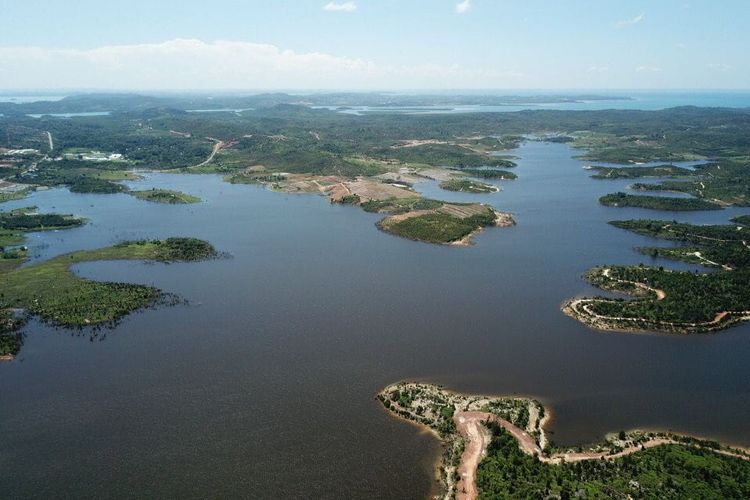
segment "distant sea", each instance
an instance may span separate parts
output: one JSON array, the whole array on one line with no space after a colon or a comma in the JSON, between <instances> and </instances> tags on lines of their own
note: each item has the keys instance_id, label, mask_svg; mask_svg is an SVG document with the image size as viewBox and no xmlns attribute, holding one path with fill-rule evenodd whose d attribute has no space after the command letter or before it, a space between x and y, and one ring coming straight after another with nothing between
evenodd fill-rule
<instances>
[{"instance_id":1,"label":"distant sea","mask_svg":"<svg viewBox=\"0 0 750 500\"><path fill-rule=\"evenodd\" d=\"M396 106L387 107L352 106L341 112L355 113L380 112L387 111L399 113L445 113L468 112L508 112L531 109L589 110L612 109L655 110L681 106L750 108L750 91L690 91L686 90L676 91L617 90L602 91L580 90L538 91L528 90L516 90L498 91L456 90L441 92L412 92L408 94L463 95L525 96L598 96L611 96L630 99L600 99L566 103L526 103L497 106L431 106L401 108ZM58 101L67 96L63 94L0 94L0 102L27 103L41 101Z\"/></svg>"},{"instance_id":2,"label":"distant sea","mask_svg":"<svg viewBox=\"0 0 750 500\"><path fill-rule=\"evenodd\" d=\"M65 95L28 95L24 94L22 95L0 94L0 102L11 102L19 104L26 103L44 101L57 101L61 100L67 96Z\"/></svg>"},{"instance_id":3,"label":"distant sea","mask_svg":"<svg viewBox=\"0 0 750 500\"><path fill-rule=\"evenodd\" d=\"M318 106L329 109L338 109L342 113L359 115L373 113L420 114L468 113L475 112L512 112L526 110L599 110L614 109L657 110L681 106L744 108L750 108L750 91L620 91L598 92L587 91L545 92L535 93L528 91L488 92L484 95L527 96L576 96L581 95L614 97L610 99L581 99L575 102L539 102L525 103L514 103L506 105L446 105L401 107L397 106L349 106L342 108L335 106ZM455 91L453 95L460 95L461 91ZM439 95L451 95L447 93Z\"/></svg>"}]
</instances>

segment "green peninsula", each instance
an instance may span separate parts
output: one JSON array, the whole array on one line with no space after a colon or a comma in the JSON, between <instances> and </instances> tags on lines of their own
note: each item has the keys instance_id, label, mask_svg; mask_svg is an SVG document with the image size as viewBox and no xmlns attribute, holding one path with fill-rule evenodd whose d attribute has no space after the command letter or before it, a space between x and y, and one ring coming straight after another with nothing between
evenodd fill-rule
<instances>
[{"instance_id":1,"label":"green peninsula","mask_svg":"<svg viewBox=\"0 0 750 500\"><path fill-rule=\"evenodd\" d=\"M434 432L442 442L443 451L438 468L441 498L693 498L743 498L750 495L750 456L745 449L728 447L719 443L666 432L629 431L609 434L603 442L572 448L558 448L547 437L546 427L550 413L548 408L532 398L458 394L432 384L404 382L385 387L376 397L390 413Z\"/></svg>"},{"instance_id":2,"label":"green peninsula","mask_svg":"<svg viewBox=\"0 0 750 500\"><path fill-rule=\"evenodd\" d=\"M156 302L163 294L157 289L149 286L118 283L107 283L80 278L71 271L70 267L78 263L107 260L148 260L162 262L195 261L210 258L216 255L214 248L206 242L190 238L170 238L163 240L125 242L102 249L80 251L60 256L46 261L15 269L0 275L0 308L21 308L56 325L70 327L93 325L114 322L128 313Z\"/></svg>"},{"instance_id":3,"label":"green peninsula","mask_svg":"<svg viewBox=\"0 0 750 500\"><path fill-rule=\"evenodd\" d=\"M634 298L629 300L600 297L572 299L563 305L563 312L595 329L637 332L654 331L673 333L701 333L719 330L739 322L750 320L750 249L747 242L750 230L732 225L713 225L703 226L665 221L644 220L612 221L614 226L648 236L686 243L688 246L639 248L639 252L655 257L662 257L719 268L717 272L703 273L677 271L651 266L611 266L594 268L586 274L586 279L601 289L628 294Z\"/></svg>"}]
</instances>

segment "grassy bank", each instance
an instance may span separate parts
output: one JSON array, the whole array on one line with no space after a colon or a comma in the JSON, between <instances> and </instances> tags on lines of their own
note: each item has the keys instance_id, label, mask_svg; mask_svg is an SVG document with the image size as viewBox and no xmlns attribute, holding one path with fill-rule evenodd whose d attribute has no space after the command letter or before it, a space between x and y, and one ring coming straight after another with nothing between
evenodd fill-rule
<instances>
[{"instance_id":1,"label":"grassy bank","mask_svg":"<svg viewBox=\"0 0 750 500\"><path fill-rule=\"evenodd\" d=\"M103 249L74 252L26 267L18 268L0 275L0 308L22 308L56 325L74 327L112 322L135 310L152 304L163 295L158 289L147 286L119 283L99 282L78 277L69 268L75 264L85 262L109 260L146 260L162 262L192 261L210 258L216 254L214 248L206 242L190 238L171 238L164 240L127 242Z\"/></svg>"}]
</instances>

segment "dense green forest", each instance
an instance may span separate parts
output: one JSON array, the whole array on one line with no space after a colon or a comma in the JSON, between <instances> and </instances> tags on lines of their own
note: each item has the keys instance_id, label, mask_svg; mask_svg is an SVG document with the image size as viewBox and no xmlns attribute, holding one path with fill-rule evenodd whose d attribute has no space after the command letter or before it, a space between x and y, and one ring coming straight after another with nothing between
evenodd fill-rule
<instances>
[{"instance_id":1,"label":"dense green forest","mask_svg":"<svg viewBox=\"0 0 750 500\"><path fill-rule=\"evenodd\" d=\"M624 292L639 297L630 300L602 298L586 299L589 303L586 309L576 308L574 316L598 327L687 332L704 332L723 328L735 322L744 320L750 310L750 250L747 243L748 231L745 227L733 225L699 225L657 220L626 220L609 222L614 226L646 236L685 243L687 246L659 247L640 247L639 252L652 257L661 257L718 268L716 272L703 273L672 270L653 266L611 266L591 270L586 276L591 283L604 289Z\"/></svg>"},{"instance_id":2,"label":"dense green forest","mask_svg":"<svg viewBox=\"0 0 750 500\"><path fill-rule=\"evenodd\" d=\"M487 208L486 212L468 217L462 218L450 214L439 212L435 212L408 218L390 224L387 219L379 223L380 227L396 235L415 240L436 243L448 243L460 240L478 229L496 223L493 209Z\"/></svg>"},{"instance_id":3,"label":"dense green forest","mask_svg":"<svg viewBox=\"0 0 750 500\"><path fill-rule=\"evenodd\" d=\"M440 166L513 166L513 161L488 154L512 148L521 139L518 134L564 132L575 136L574 146L584 147L588 158L622 162L711 158L724 169L728 160L750 156L750 145L745 139L750 123L750 111L731 109L704 109L687 107L658 111L611 110L603 111L564 111L542 110L507 113L483 113L432 115L385 114L351 115L293 104L299 99L267 99L270 105L243 112L198 114L159 104L159 99L135 96L78 96L74 105L89 110L111 103L113 114L67 119L50 117L34 118L10 111L0 118L0 148L35 148L47 154L46 131L54 137L56 151L71 148L88 148L122 154L137 166L162 169L198 165L208 157L213 145L209 138L235 144L217 157L217 167L230 171L256 162L280 170L361 174L362 163L349 163L347 159L354 156ZM400 147L406 139L438 141L414 147ZM68 104L35 104L54 107ZM713 170L706 169L698 173L707 174Z\"/></svg>"},{"instance_id":4,"label":"dense green forest","mask_svg":"<svg viewBox=\"0 0 750 500\"><path fill-rule=\"evenodd\" d=\"M609 222L614 226L640 234L669 240L689 243L691 246L669 247L640 247L640 252L653 257L663 257L716 267L723 267L728 270L740 267L750 266L750 250L747 246L747 242L750 232L747 228L739 228L734 225L699 225L657 220L627 220Z\"/></svg>"},{"instance_id":5,"label":"dense green forest","mask_svg":"<svg viewBox=\"0 0 750 500\"><path fill-rule=\"evenodd\" d=\"M5 230L14 231L33 231L55 229L59 229L79 226L83 224L84 220L69 215L53 214L54 213L44 214L28 213L22 209L8 212L0 212L0 228Z\"/></svg>"},{"instance_id":6,"label":"dense green forest","mask_svg":"<svg viewBox=\"0 0 750 500\"><path fill-rule=\"evenodd\" d=\"M605 316L643 319L647 324L655 324L661 322L690 323L704 323L713 321L718 314L725 311L735 311L740 312L750 310L750 269L744 268L728 271L699 274L685 271L672 271L658 267L640 266L609 266L609 275L605 277L597 270L587 276L593 284L611 289L633 292L632 286L615 280L620 280L632 283L642 283L655 289L663 290L667 296L661 301L653 297L631 300L607 300L595 301L590 307L593 312Z\"/></svg>"},{"instance_id":7,"label":"dense green forest","mask_svg":"<svg viewBox=\"0 0 750 500\"><path fill-rule=\"evenodd\" d=\"M24 320L16 318L12 311L0 309L0 356L13 356L17 355L21 348L23 343L23 333L19 330Z\"/></svg>"},{"instance_id":8,"label":"dense green forest","mask_svg":"<svg viewBox=\"0 0 750 500\"><path fill-rule=\"evenodd\" d=\"M482 499L509 498L637 498L664 499L705 498L746 498L750 496L750 462L738 458L720 455L712 451L681 444L665 445L647 449L615 460L591 460L573 463L547 464L521 451L516 440L496 423L489 423L492 436L485 458L480 462L477 473L477 485Z\"/></svg>"},{"instance_id":9,"label":"dense green forest","mask_svg":"<svg viewBox=\"0 0 750 500\"><path fill-rule=\"evenodd\" d=\"M635 183L632 187L636 189L655 191L673 191L687 193L700 198L719 201L740 206L750 206L750 169L748 169L748 156L744 154L741 157L695 167L693 179L680 181L674 180L666 181L656 184Z\"/></svg>"},{"instance_id":10,"label":"dense green forest","mask_svg":"<svg viewBox=\"0 0 750 500\"><path fill-rule=\"evenodd\" d=\"M476 168L465 168L460 171L466 174L473 177L489 179L495 179L512 180L517 178L517 174L508 171L491 168L482 169Z\"/></svg>"},{"instance_id":11,"label":"dense green forest","mask_svg":"<svg viewBox=\"0 0 750 500\"><path fill-rule=\"evenodd\" d=\"M623 178L628 179L646 177L679 177L690 176L695 174L693 170L672 165L659 165L661 166L641 167L613 167L593 166L588 168L596 172L592 177L596 179L614 179Z\"/></svg>"},{"instance_id":12,"label":"dense green forest","mask_svg":"<svg viewBox=\"0 0 750 500\"><path fill-rule=\"evenodd\" d=\"M616 207L633 207L658 210L677 211L710 210L717 210L722 209L721 205L697 198L681 198L637 195L633 195L622 192L619 192L603 196L598 200L602 205Z\"/></svg>"}]
</instances>

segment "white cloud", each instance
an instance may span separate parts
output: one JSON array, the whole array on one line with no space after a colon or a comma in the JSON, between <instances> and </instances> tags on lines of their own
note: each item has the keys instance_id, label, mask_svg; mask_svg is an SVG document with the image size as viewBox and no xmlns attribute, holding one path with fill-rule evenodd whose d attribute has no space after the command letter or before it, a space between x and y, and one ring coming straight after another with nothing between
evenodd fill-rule
<instances>
[{"instance_id":1,"label":"white cloud","mask_svg":"<svg viewBox=\"0 0 750 500\"><path fill-rule=\"evenodd\" d=\"M356 3L352 1L348 1L341 3L332 1L324 5L323 9L327 11L342 12L354 12L357 8Z\"/></svg>"},{"instance_id":2,"label":"white cloud","mask_svg":"<svg viewBox=\"0 0 750 500\"><path fill-rule=\"evenodd\" d=\"M64 49L33 47L0 47L0 72L3 87L7 89L77 88L81 89L142 90L298 89L479 88L518 88L525 75L508 69L466 68L461 66L418 63L402 66L378 64L372 61L317 52L301 53L267 44L230 41L207 42L195 39L175 39L159 43L103 46L91 49Z\"/></svg>"},{"instance_id":3,"label":"white cloud","mask_svg":"<svg viewBox=\"0 0 750 500\"><path fill-rule=\"evenodd\" d=\"M653 65L640 65L635 68L635 71L639 73L645 73L643 72L651 73L662 72L661 68Z\"/></svg>"},{"instance_id":4,"label":"white cloud","mask_svg":"<svg viewBox=\"0 0 750 500\"><path fill-rule=\"evenodd\" d=\"M455 8L455 12L458 14L462 14L466 12L472 7L471 0L464 0L456 4Z\"/></svg>"},{"instance_id":5,"label":"white cloud","mask_svg":"<svg viewBox=\"0 0 750 500\"><path fill-rule=\"evenodd\" d=\"M730 70L732 68L730 65L722 63L710 63L706 66L710 69L723 72Z\"/></svg>"},{"instance_id":6,"label":"white cloud","mask_svg":"<svg viewBox=\"0 0 750 500\"><path fill-rule=\"evenodd\" d=\"M590 66L587 70L588 73L605 73L609 71L609 67L605 65L604 66L592 65L594 66Z\"/></svg>"},{"instance_id":7,"label":"white cloud","mask_svg":"<svg viewBox=\"0 0 750 500\"><path fill-rule=\"evenodd\" d=\"M616 27L621 28L637 24L641 22L645 19L645 13L641 13L633 18L619 21L615 25Z\"/></svg>"}]
</instances>

